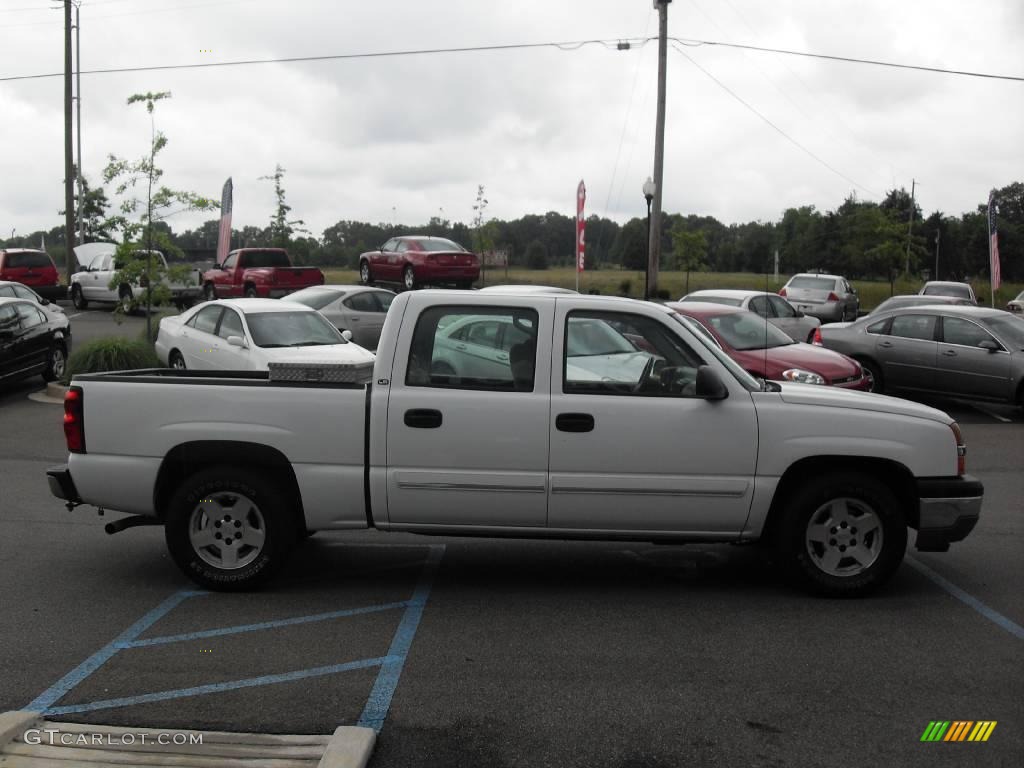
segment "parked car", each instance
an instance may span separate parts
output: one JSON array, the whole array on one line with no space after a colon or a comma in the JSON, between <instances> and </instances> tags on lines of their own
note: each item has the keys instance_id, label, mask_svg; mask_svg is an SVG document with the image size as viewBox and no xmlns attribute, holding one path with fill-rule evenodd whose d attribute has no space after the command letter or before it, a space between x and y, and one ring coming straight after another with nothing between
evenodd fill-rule
<instances>
[{"instance_id":1,"label":"parked car","mask_svg":"<svg viewBox=\"0 0 1024 768\"><path fill-rule=\"evenodd\" d=\"M359 258L360 281L365 285L381 282L400 283L405 290L411 290L422 284L447 284L462 288L469 288L480 276L480 261L476 255L449 239L422 235L393 237L378 249L361 254Z\"/></svg>"},{"instance_id":2,"label":"parked car","mask_svg":"<svg viewBox=\"0 0 1024 768\"><path fill-rule=\"evenodd\" d=\"M739 307L756 313L784 332L794 340L815 343L821 340L817 330L821 324L820 319L798 310L785 299L773 293L753 290L708 289L693 292L682 297L679 302L708 302Z\"/></svg>"},{"instance_id":3,"label":"parked car","mask_svg":"<svg viewBox=\"0 0 1024 768\"><path fill-rule=\"evenodd\" d=\"M966 450L958 424L944 412L913 402L827 387L757 381L678 314L659 304L612 297L564 295L504 296L462 291L413 291L400 293L387 317L371 385L325 382L328 371L312 363L305 371L319 383L224 373L213 379L172 370L77 375L65 401L64 430L70 454L66 465L46 470L52 493L74 506L85 503L132 515L107 524L112 533L142 524L163 525L170 554L184 573L207 589L237 590L255 587L283 566L295 541L308 530L369 528L426 534L676 542L756 542L773 546L774 561L813 591L855 597L877 588L895 573L907 550L908 529L915 529L917 550L939 553L969 534L979 520L984 488L966 473ZM458 378L430 372L448 329L468 317L505 317L525 338L511 346L508 365L496 373ZM622 378L594 376L598 369L614 370L604 348L618 327L631 329L652 350L642 368L615 366ZM640 357L622 346L622 360Z\"/></svg>"},{"instance_id":4,"label":"parked car","mask_svg":"<svg viewBox=\"0 0 1024 768\"><path fill-rule=\"evenodd\" d=\"M977 305L977 299L972 287L969 283L961 282L939 281L929 281L919 290L919 295L924 296L948 296L968 300L972 305Z\"/></svg>"},{"instance_id":5,"label":"parked car","mask_svg":"<svg viewBox=\"0 0 1024 768\"><path fill-rule=\"evenodd\" d=\"M1024 291L1021 291L1016 297L1007 303L1007 310L1014 313L1019 314L1024 313Z\"/></svg>"},{"instance_id":6,"label":"parked car","mask_svg":"<svg viewBox=\"0 0 1024 768\"><path fill-rule=\"evenodd\" d=\"M47 314L64 315L64 310L60 305L41 296L26 286L18 282L6 281L0 281L0 297L7 298L17 298L35 302Z\"/></svg>"},{"instance_id":7,"label":"parked car","mask_svg":"<svg viewBox=\"0 0 1024 768\"><path fill-rule=\"evenodd\" d=\"M371 350L376 349L387 312L395 296L393 292L388 290L356 285L324 285L306 288L288 296L288 301L300 303L319 311L340 331L349 330L352 334L352 340L357 344Z\"/></svg>"},{"instance_id":8,"label":"parked car","mask_svg":"<svg viewBox=\"0 0 1024 768\"><path fill-rule=\"evenodd\" d=\"M54 381L64 375L67 357L71 343L70 320L63 314L47 313L34 301L17 298L0 297L0 381L10 381L41 374L45 381Z\"/></svg>"},{"instance_id":9,"label":"parked car","mask_svg":"<svg viewBox=\"0 0 1024 768\"><path fill-rule=\"evenodd\" d=\"M815 345L798 342L760 316L747 310L722 304L690 301L666 304L671 309L698 322L703 330L734 360L750 374L763 379L833 386L857 390L867 390L870 384L860 364L846 356Z\"/></svg>"},{"instance_id":10,"label":"parked car","mask_svg":"<svg viewBox=\"0 0 1024 768\"><path fill-rule=\"evenodd\" d=\"M937 295L933 296L926 296L918 294L893 296L880 303L870 314L881 313L890 310L904 307L947 304L952 305L964 305L973 306L974 302L961 297Z\"/></svg>"},{"instance_id":11,"label":"parked car","mask_svg":"<svg viewBox=\"0 0 1024 768\"><path fill-rule=\"evenodd\" d=\"M161 319L155 346L156 356L167 366L178 369L267 371L269 363L308 360L312 356L321 361L363 364L374 360L373 354L350 341L351 332L341 333L317 311L303 304L267 299L243 299L239 300L217 300L201 304L180 315Z\"/></svg>"},{"instance_id":12,"label":"parked car","mask_svg":"<svg viewBox=\"0 0 1024 768\"><path fill-rule=\"evenodd\" d=\"M824 326L822 332L824 346L857 359L872 378L872 390L876 392L913 392L1024 405L1024 319L996 309L966 306L933 305L898 309L880 315L874 314L844 326Z\"/></svg>"},{"instance_id":13,"label":"parked car","mask_svg":"<svg viewBox=\"0 0 1024 768\"><path fill-rule=\"evenodd\" d=\"M835 275L811 273L801 273L790 278L778 294L785 298L801 312L817 317L823 322L829 322L853 320L858 316L860 301L857 292L844 277Z\"/></svg>"},{"instance_id":14,"label":"parked car","mask_svg":"<svg viewBox=\"0 0 1024 768\"><path fill-rule=\"evenodd\" d=\"M221 264L216 264L204 273L202 279L204 297L208 300L239 297L256 298L281 298L306 287L324 284L325 278L319 267L301 267L293 266L287 251L281 248L242 248L230 252Z\"/></svg>"},{"instance_id":15,"label":"parked car","mask_svg":"<svg viewBox=\"0 0 1024 768\"><path fill-rule=\"evenodd\" d=\"M136 250L128 257L118 256L116 243L89 243L73 248L81 269L72 275L70 290L72 301L76 309L85 310L91 302L116 305L120 304L126 313L130 311L140 303L144 304L146 291L144 279L128 283L111 284L115 274L126 266L126 259L144 260L148 258L152 259L156 269L164 272L163 283L171 295L171 302L180 308L188 307L201 296L200 280L201 274L198 269L191 269L186 277L179 281L169 280L166 275L167 263L165 256L159 251Z\"/></svg>"},{"instance_id":16,"label":"parked car","mask_svg":"<svg viewBox=\"0 0 1024 768\"><path fill-rule=\"evenodd\" d=\"M42 297L53 302L66 297L66 287L60 285L59 274L51 258L45 251L25 248L0 249L0 281L17 282L29 287Z\"/></svg>"}]
</instances>

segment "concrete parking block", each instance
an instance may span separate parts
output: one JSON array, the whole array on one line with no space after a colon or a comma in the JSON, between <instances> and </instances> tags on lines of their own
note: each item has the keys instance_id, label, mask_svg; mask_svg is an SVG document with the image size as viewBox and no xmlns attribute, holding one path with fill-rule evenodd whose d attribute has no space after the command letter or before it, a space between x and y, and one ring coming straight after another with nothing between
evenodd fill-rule
<instances>
[{"instance_id":1,"label":"concrete parking block","mask_svg":"<svg viewBox=\"0 0 1024 768\"><path fill-rule=\"evenodd\" d=\"M53 722L40 717L37 712L14 711L0 714L0 763L7 768L33 768L61 761L60 765L193 766L197 768L363 768L369 761L377 737L373 729L342 725L331 735L288 735L132 727Z\"/></svg>"}]
</instances>

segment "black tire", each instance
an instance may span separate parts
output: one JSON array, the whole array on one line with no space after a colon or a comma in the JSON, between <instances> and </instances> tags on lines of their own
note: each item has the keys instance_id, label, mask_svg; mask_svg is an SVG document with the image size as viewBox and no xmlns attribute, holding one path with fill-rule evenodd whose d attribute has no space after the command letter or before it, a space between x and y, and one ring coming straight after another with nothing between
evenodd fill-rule
<instances>
[{"instance_id":1,"label":"black tire","mask_svg":"<svg viewBox=\"0 0 1024 768\"><path fill-rule=\"evenodd\" d=\"M373 278L369 263L366 259L360 262L359 270L360 274L360 280L361 284L369 286L374 284Z\"/></svg>"},{"instance_id":2,"label":"black tire","mask_svg":"<svg viewBox=\"0 0 1024 768\"><path fill-rule=\"evenodd\" d=\"M257 298L258 294L255 286L251 285L246 285L244 292L244 297L249 298Z\"/></svg>"},{"instance_id":3,"label":"black tire","mask_svg":"<svg viewBox=\"0 0 1024 768\"><path fill-rule=\"evenodd\" d=\"M832 597L859 597L869 594L887 581L903 561L907 542L907 525L900 503L886 485L868 475L856 472L837 472L816 477L783 500L774 536L776 555L789 576L811 592Z\"/></svg>"},{"instance_id":4,"label":"black tire","mask_svg":"<svg viewBox=\"0 0 1024 768\"><path fill-rule=\"evenodd\" d=\"M172 558L188 577L204 588L221 591L244 591L258 586L273 576L286 560L295 543L296 527L292 514L293 504L272 477L225 465L201 471L189 477L176 490L169 503L165 523L165 537ZM221 538L210 540L209 545L194 545L195 537L201 537L204 532ZM232 510L247 502L246 509L231 515ZM232 553L239 559L234 566L228 566ZM223 531L234 535L229 543Z\"/></svg>"},{"instance_id":5,"label":"black tire","mask_svg":"<svg viewBox=\"0 0 1024 768\"><path fill-rule=\"evenodd\" d=\"M415 273L412 265L406 265L403 270L402 275L402 286L404 290L414 290L416 287Z\"/></svg>"},{"instance_id":6,"label":"black tire","mask_svg":"<svg viewBox=\"0 0 1024 768\"><path fill-rule=\"evenodd\" d=\"M177 350L172 350L168 358L169 365L172 369L181 370L188 370L181 352Z\"/></svg>"},{"instance_id":7,"label":"black tire","mask_svg":"<svg viewBox=\"0 0 1024 768\"><path fill-rule=\"evenodd\" d=\"M204 285L203 291L204 301L212 301L217 299L216 290L214 284L209 282Z\"/></svg>"},{"instance_id":8,"label":"black tire","mask_svg":"<svg viewBox=\"0 0 1024 768\"><path fill-rule=\"evenodd\" d=\"M872 360L861 358L857 358L869 379L871 383L868 391L880 394L884 393L884 378L880 366Z\"/></svg>"},{"instance_id":9,"label":"black tire","mask_svg":"<svg viewBox=\"0 0 1024 768\"><path fill-rule=\"evenodd\" d=\"M67 351L63 342L57 341L51 348L48 353L47 363L42 375L44 381L51 382L59 380L65 373L67 362Z\"/></svg>"},{"instance_id":10,"label":"black tire","mask_svg":"<svg viewBox=\"0 0 1024 768\"><path fill-rule=\"evenodd\" d=\"M120 307L125 315L130 315L132 311L133 294L130 288L126 286L122 286L120 289L118 294Z\"/></svg>"},{"instance_id":11,"label":"black tire","mask_svg":"<svg viewBox=\"0 0 1024 768\"><path fill-rule=\"evenodd\" d=\"M461 289L468 290L472 289L473 281L469 280L463 280L456 283L456 287Z\"/></svg>"},{"instance_id":12,"label":"black tire","mask_svg":"<svg viewBox=\"0 0 1024 768\"><path fill-rule=\"evenodd\" d=\"M85 298L79 285L77 284L72 286L71 293L71 299L74 307L79 310L83 310L87 309L89 303Z\"/></svg>"}]
</instances>

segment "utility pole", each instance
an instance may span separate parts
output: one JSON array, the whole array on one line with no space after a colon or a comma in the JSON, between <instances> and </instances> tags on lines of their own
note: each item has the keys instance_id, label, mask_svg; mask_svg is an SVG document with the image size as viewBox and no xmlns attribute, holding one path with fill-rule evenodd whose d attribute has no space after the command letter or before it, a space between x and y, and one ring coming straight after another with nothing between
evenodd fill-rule
<instances>
[{"instance_id":1,"label":"utility pole","mask_svg":"<svg viewBox=\"0 0 1024 768\"><path fill-rule=\"evenodd\" d=\"M85 244L84 199L84 186L82 165L83 161L81 139L81 92L80 23L79 15L80 7L80 0L75 3L75 61L76 65L75 88L77 151L77 161L76 165L77 173L78 209L77 209L79 226L78 245Z\"/></svg>"},{"instance_id":2,"label":"utility pole","mask_svg":"<svg viewBox=\"0 0 1024 768\"><path fill-rule=\"evenodd\" d=\"M72 139L72 85L71 0L64 0L65 41L64 52L64 67L65 177L65 226L66 272L68 285L74 270L74 254L73 249L75 240L74 229L74 163Z\"/></svg>"},{"instance_id":3,"label":"utility pole","mask_svg":"<svg viewBox=\"0 0 1024 768\"><path fill-rule=\"evenodd\" d=\"M908 236L906 258L904 276L909 276L910 264L910 258L912 234L912 229L914 217L916 181L912 179L912 187L910 213L908 229Z\"/></svg>"},{"instance_id":4,"label":"utility pole","mask_svg":"<svg viewBox=\"0 0 1024 768\"><path fill-rule=\"evenodd\" d=\"M661 229L660 222L662 209L663 189L664 134L665 122L667 50L667 32L668 28L667 7L671 0L653 0L654 5L659 14L658 83L654 168L654 194L651 212L649 232L647 297L657 296L658 275L661 247Z\"/></svg>"},{"instance_id":5,"label":"utility pole","mask_svg":"<svg viewBox=\"0 0 1024 768\"><path fill-rule=\"evenodd\" d=\"M935 237L935 267L933 280L939 280L939 253L941 233L941 229L937 229Z\"/></svg>"}]
</instances>

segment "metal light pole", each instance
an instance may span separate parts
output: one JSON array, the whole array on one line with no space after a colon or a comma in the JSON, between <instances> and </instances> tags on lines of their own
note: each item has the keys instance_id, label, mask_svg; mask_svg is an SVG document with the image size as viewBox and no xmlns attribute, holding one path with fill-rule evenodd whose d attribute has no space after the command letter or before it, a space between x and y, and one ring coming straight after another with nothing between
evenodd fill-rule
<instances>
[{"instance_id":1,"label":"metal light pole","mask_svg":"<svg viewBox=\"0 0 1024 768\"><path fill-rule=\"evenodd\" d=\"M78 242L79 246L85 243L84 200L84 188L82 164L81 129L81 92L80 77L81 71L80 48L80 23L79 14L80 0L75 5L75 21L74 25L75 33L76 82L75 87L77 148L77 162L76 166L77 172L78 207L79 232Z\"/></svg>"},{"instance_id":2,"label":"metal light pole","mask_svg":"<svg viewBox=\"0 0 1024 768\"><path fill-rule=\"evenodd\" d=\"M908 229L908 237L906 258L904 275L905 277L909 276L911 247L912 229L914 217L916 181L912 179L912 185L911 202Z\"/></svg>"},{"instance_id":3,"label":"metal light pole","mask_svg":"<svg viewBox=\"0 0 1024 768\"><path fill-rule=\"evenodd\" d=\"M647 205L647 240L646 242L648 254L650 253L651 233L651 211L652 201L655 195L656 187L651 177L648 177L644 183L642 189ZM645 301L650 299L649 289L650 281L650 262L648 262L645 274L644 294L643 297Z\"/></svg>"},{"instance_id":4,"label":"metal light pole","mask_svg":"<svg viewBox=\"0 0 1024 768\"><path fill-rule=\"evenodd\" d=\"M939 252L941 233L941 229L937 229L935 239L935 261L934 280L939 280Z\"/></svg>"},{"instance_id":5,"label":"metal light pole","mask_svg":"<svg viewBox=\"0 0 1024 768\"><path fill-rule=\"evenodd\" d=\"M68 285L74 269L74 197L73 184L74 162L72 136L72 115L71 6L70 0L64 0L65 39L64 50L64 106L65 192L65 224L66 272Z\"/></svg>"},{"instance_id":6,"label":"metal light pole","mask_svg":"<svg viewBox=\"0 0 1024 768\"><path fill-rule=\"evenodd\" d=\"M660 222L662 207L664 146L667 51L667 5L672 0L654 0L654 6L659 12L658 83L654 168L653 182L655 186L649 231L648 266L649 279L648 294L656 294L661 251Z\"/></svg>"}]
</instances>

